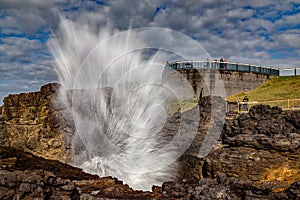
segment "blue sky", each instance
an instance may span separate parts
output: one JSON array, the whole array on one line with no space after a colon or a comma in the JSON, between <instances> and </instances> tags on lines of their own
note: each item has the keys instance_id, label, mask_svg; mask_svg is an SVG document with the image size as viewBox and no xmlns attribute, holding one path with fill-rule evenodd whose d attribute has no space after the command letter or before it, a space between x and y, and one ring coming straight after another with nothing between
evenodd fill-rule
<instances>
[{"instance_id":1,"label":"blue sky","mask_svg":"<svg viewBox=\"0 0 300 200\"><path fill-rule=\"evenodd\" d=\"M39 0L0 0L0 101L9 94L39 90L40 86L49 82L57 81L57 77L52 66L53 60L47 45L48 40L52 37L52 33L56 33L59 21L59 13L71 20L82 24L87 23L97 31L105 24L109 24L119 30L127 30L129 26L133 28L144 27L160 27L169 28L183 33L198 41L207 51L212 58L225 58L229 61L271 66L281 68L300 67L300 0L291 1L287 0L254 0L250 1L234 0L191 0L187 1L175 0L153 0L149 1L143 0L60 0L43 1Z\"/></svg>"}]
</instances>

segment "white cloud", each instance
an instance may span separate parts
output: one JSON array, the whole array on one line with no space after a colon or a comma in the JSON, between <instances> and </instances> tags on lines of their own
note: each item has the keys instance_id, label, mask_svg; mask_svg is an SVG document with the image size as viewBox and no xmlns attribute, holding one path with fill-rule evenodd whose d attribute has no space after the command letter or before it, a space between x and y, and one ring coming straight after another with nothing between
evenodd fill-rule
<instances>
[{"instance_id":1,"label":"white cloud","mask_svg":"<svg viewBox=\"0 0 300 200\"><path fill-rule=\"evenodd\" d=\"M15 0L1 0L0 3L0 9L3 8L16 8L20 9L36 7L43 8L47 8L53 6L55 2L55 0L51 1L47 1L33 0L21 0L23 1Z\"/></svg>"},{"instance_id":2,"label":"white cloud","mask_svg":"<svg viewBox=\"0 0 300 200\"><path fill-rule=\"evenodd\" d=\"M297 25L299 24L300 18L300 13L297 14L284 16L284 17L276 22L276 25L282 26L289 25L293 25L291 26Z\"/></svg>"},{"instance_id":3,"label":"white cloud","mask_svg":"<svg viewBox=\"0 0 300 200\"><path fill-rule=\"evenodd\" d=\"M240 9L242 8L238 9L230 10L227 14L227 15L229 18L233 18L242 19L249 18L253 15L254 11L253 10L245 9Z\"/></svg>"},{"instance_id":4,"label":"white cloud","mask_svg":"<svg viewBox=\"0 0 300 200\"><path fill-rule=\"evenodd\" d=\"M40 56L47 51L45 51L45 44L37 40L32 40L24 38L12 37L8 37L3 39L2 40L3 44L0 47L0 53L2 56L2 60L6 60L8 62L25 62L23 61L32 62L37 62L43 59L49 59L49 56ZM38 59L34 56L39 55Z\"/></svg>"},{"instance_id":5,"label":"white cloud","mask_svg":"<svg viewBox=\"0 0 300 200\"><path fill-rule=\"evenodd\" d=\"M280 0L265 0L263 1L259 0L243 1L236 0L234 3L239 6L250 6L256 8L262 7L270 5L276 4L280 2Z\"/></svg>"},{"instance_id":6,"label":"white cloud","mask_svg":"<svg viewBox=\"0 0 300 200\"><path fill-rule=\"evenodd\" d=\"M278 45L278 47L287 48L294 48L299 49L300 47L300 33L282 33L284 34L279 34L279 35L275 37L276 42ZM300 57L300 54L298 54L299 55Z\"/></svg>"}]
</instances>

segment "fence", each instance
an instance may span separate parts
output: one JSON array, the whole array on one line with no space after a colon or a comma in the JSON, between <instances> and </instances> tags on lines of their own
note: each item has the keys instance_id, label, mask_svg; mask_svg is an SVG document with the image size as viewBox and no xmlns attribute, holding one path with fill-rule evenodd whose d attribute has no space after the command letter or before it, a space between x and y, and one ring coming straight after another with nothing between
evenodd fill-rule
<instances>
[{"instance_id":1,"label":"fence","mask_svg":"<svg viewBox=\"0 0 300 200\"><path fill-rule=\"evenodd\" d=\"M279 75L279 70L277 69L266 66L258 66L249 64L237 63L226 62L212 61L188 61L180 62L176 61L176 62L166 64L166 65L167 70L168 68L177 70L184 69L215 69L226 70L241 71L259 73L264 74Z\"/></svg>"},{"instance_id":2,"label":"fence","mask_svg":"<svg viewBox=\"0 0 300 200\"><path fill-rule=\"evenodd\" d=\"M296 68L290 68L280 69L280 76L295 76L300 75L300 68L294 67Z\"/></svg>"},{"instance_id":3,"label":"fence","mask_svg":"<svg viewBox=\"0 0 300 200\"><path fill-rule=\"evenodd\" d=\"M236 104L236 110L232 110L232 105L230 110L228 111L236 111L239 113L248 112L251 107L258 104L264 104L272 106L278 106L282 108L284 110L295 110L300 109L300 99L283 99L279 100L263 101L242 102L238 102L234 104Z\"/></svg>"}]
</instances>

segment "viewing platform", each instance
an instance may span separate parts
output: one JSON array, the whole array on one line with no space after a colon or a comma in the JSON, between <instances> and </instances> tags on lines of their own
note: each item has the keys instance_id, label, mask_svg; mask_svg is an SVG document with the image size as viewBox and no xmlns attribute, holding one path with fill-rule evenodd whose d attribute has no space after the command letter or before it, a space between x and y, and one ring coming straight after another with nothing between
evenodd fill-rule
<instances>
[{"instance_id":1,"label":"viewing platform","mask_svg":"<svg viewBox=\"0 0 300 200\"><path fill-rule=\"evenodd\" d=\"M247 92L256 88L267 81L280 75L280 70L266 66L259 66L247 64L215 61L206 61L178 61L170 63L168 61L165 66L165 70L164 77L171 76L177 77L174 79L177 80L176 85L181 85L184 80L188 81L194 92L194 97L198 97L203 87L203 95L214 95L221 92L225 90L226 96L229 96L238 93L243 92ZM220 85L221 80L223 89L215 86Z\"/></svg>"},{"instance_id":2,"label":"viewing platform","mask_svg":"<svg viewBox=\"0 0 300 200\"><path fill-rule=\"evenodd\" d=\"M250 72L260 74L266 74L278 76L280 75L280 70L267 66L259 66L248 64L227 62L213 61L175 61L177 62L168 63L167 61L166 68L178 70L185 69L217 69L222 70L233 71Z\"/></svg>"}]
</instances>

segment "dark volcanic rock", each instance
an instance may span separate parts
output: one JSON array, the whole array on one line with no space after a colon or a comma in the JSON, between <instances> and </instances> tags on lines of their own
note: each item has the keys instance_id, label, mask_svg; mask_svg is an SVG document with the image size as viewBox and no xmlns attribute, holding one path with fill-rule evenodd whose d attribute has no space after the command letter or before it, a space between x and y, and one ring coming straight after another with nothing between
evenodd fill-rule
<instances>
[{"instance_id":1,"label":"dark volcanic rock","mask_svg":"<svg viewBox=\"0 0 300 200\"><path fill-rule=\"evenodd\" d=\"M208 179L206 178L201 180L196 184L187 184L181 183L167 182L163 184L163 198L188 199L210 200L219 199L292 199L296 199L300 196L294 193L291 193L293 189L293 186L283 192L279 192L277 193L273 192L269 189L262 189L252 186L252 181L247 180L243 179L231 178L227 177L224 175L219 175L214 179Z\"/></svg>"},{"instance_id":2,"label":"dark volcanic rock","mask_svg":"<svg viewBox=\"0 0 300 200\"><path fill-rule=\"evenodd\" d=\"M118 198L127 199L153 199L154 195L149 192L135 191L117 179L111 177L99 178L98 176L85 173L82 170L60 162L59 161L49 160L8 147L0 147L0 199L96 199L103 198L114 199Z\"/></svg>"},{"instance_id":3,"label":"dark volcanic rock","mask_svg":"<svg viewBox=\"0 0 300 200\"><path fill-rule=\"evenodd\" d=\"M204 97L199 105L204 112L200 112L200 125L194 141L189 149L180 159L180 166L179 170L181 179L187 182L195 183L202 178L215 178L220 174L226 174L227 176L247 179L253 181L253 185L263 188L265 187L270 188L274 191L281 191L287 188L292 184L300 181L300 132L298 119L300 111L284 111L278 107L271 107L267 105L259 105L252 107L249 113L240 114L229 114L226 118L224 127L219 139L210 153L204 158L200 158L197 154L202 143L208 128L217 125L210 123L211 118L210 114L211 108L210 97Z\"/></svg>"},{"instance_id":4,"label":"dark volcanic rock","mask_svg":"<svg viewBox=\"0 0 300 200\"><path fill-rule=\"evenodd\" d=\"M135 191L127 185L115 178L109 177L100 178L97 176L88 174L77 168L55 161L37 157L29 153L25 153L16 149L4 147L0 147L0 199L75 199L138 199L142 200L153 199L159 200L160 199L202 199L204 200L215 199L300 199L299 182L294 183L284 191L275 193L269 188L260 188L253 185L253 181L249 180L230 177L222 174L218 175L213 179L205 178L195 183L173 182L166 182L160 187L154 185L151 192Z\"/></svg>"},{"instance_id":5,"label":"dark volcanic rock","mask_svg":"<svg viewBox=\"0 0 300 200\"><path fill-rule=\"evenodd\" d=\"M298 118L300 115L300 111L282 111L282 109L278 107L271 107L267 105L258 105L252 107L249 113L238 116L232 119L227 119L222 135L223 143L232 146L245 146L254 148L259 149L294 152L299 150L300 144L300 129L298 123Z\"/></svg>"},{"instance_id":6,"label":"dark volcanic rock","mask_svg":"<svg viewBox=\"0 0 300 200\"><path fill-rule=\"evenodd\" d=\"M203 177L214 177L218 174L226 174L230 176L248 179L254 181L256 185L264 185L265 182L272 182L272 190L279 191L300 180L300 131L298 123L298 119L293 118L299 116L300 111L284 111L278 107L271 107L267 105L258 105L252 107L249 113L228 117L221 136L224 147L214 150L207 156L203 165Z\"/></svg>"}]
</instances>

